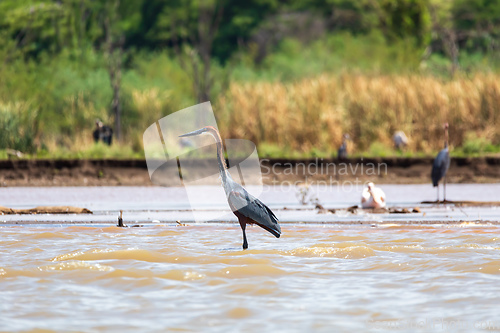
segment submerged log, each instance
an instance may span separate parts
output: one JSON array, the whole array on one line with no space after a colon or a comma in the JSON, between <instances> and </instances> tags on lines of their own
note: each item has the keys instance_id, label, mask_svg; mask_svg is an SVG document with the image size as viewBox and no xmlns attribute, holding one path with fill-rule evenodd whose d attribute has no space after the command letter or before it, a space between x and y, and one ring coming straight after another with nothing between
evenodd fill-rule
<instances>
[{"instance_id":1,"label":"submerged log","mask_svg":"<svg viewBox=\"0 0 500 333\"><path fill-rule=\"evenodd\" d=\"M448 200L444 200L442 201L424 201L420 204L452 204L458 206L500 206L500 201L458 201Z\"/></svg>"},{"instance_id":2,"label":"submerged log","mask_svg":"<svg viewBox=\"0 0 500 333\"><path fill-rule=\"evenodd\" d=\"M26 209L16 209L0 206L0 214L4 215L5 214L93 214L89 209L69 206L39 206L34 208Z\"/></svg>"}]
</instances>

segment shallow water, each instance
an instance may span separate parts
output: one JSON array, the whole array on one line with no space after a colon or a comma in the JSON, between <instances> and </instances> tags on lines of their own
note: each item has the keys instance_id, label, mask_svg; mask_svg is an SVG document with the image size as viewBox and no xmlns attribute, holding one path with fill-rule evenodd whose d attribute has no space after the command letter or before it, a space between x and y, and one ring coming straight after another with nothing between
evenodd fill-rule
<instances>
[{"instance_id":1,"label":"shallow water","mask_svg":"<svg viewBox=\"0 0 500 333\"><path fill-rule=\"evenodd\" d=\"M198 331L217 332L239 331L256 332L324 332L383 331L390 329L405 332L453 331L468 332L500 329L499 307L500 301L500 228L493 226L397 226L389 227L313 225L282 225L283 235L279 240L257 227L248 227L250 250L241 251L241 232L238 225L231 224L198 224L185 226L159 225L141 228L92 227L0 226L0 332L30 331L45 330L63 332L135 332Z\"/></svg>"},{"instance_id":2,"label":"shallow water","mask_svg":"<svg viewBox=\"0 0 500 333\"><path fill-rule=\"evenodd\" d=\"M295 188L266 188L260 198L273 209L282 222L283 237L277 239L258 227L247 227L250 250L241 251L241 230L236 223L191 223L177 227L175 221L192 222L190 203L183 188L135 187L106 187L0 188L0 205L16 208L25 208L43 205L70 205L89 208L95 212L91 215L0 215L0 332L97 332L164 332L168 331L209 332L351 332L355 331L442 332L500 331L499 305L500 301L500 209L496 207L465 207L419 205L419 201L435 199L435 190L429 185L380 185L386 193L389 206L408 207L420 206L423 212L415 214L373 214L366 212L352 214L342 211L332 214L318 214L313 205L300 206ZM448 198L452 200L500 201L500 184L474 185L453 184L448 186ZM324 206L339 208L358 204L361 188L348 191L334 187L316 186L309 194L317 197ZM236 222L225 202L204 194L204 188L199 188L200 198L204 206L200 211L207 220ZM142 228L114 228L120 208L128 225L141 224Z\"/></svg>"},{"instance_id":3,"label":"shallow water","mask_svg":"<svg viewBox=\"0 0 500 333\"><path fill-rule=\"evenodd\" d=\"M0 224L31 223L116 223L119 210L124 210L124 218L127 223L149 223L156 220L164 223L177 221L186 222L226 221L237 222L236 218L231 212L224 196L222 198L211 196L213 188L222 190L221 186L200 186L195 188L198 195L196 204L190 201L183 187L153 187L37 187L0 188L0 205L15 208L29 208L46 205L67 205L87 208L93 211L94 215L0 215ZM450 206L421 205L422 200L436 200L436 189L429 185L379 185L385 191L388 207L421 207L422 214L372 214L360 211L356 214L349 214L342 210L334 214L318 214L314 204L310 203L311 199L316 199L327 208L344 208L360 204L362 186L311 186L307 196L308 205L301 205L298 199L299 190L294 186L265 186L259 198L271 208L282 222L350 223L365 222L404 222L419 223L423 221L432 222L500 222L500 207L467 207L463 208ZM500 183L496 184L448 184L447 189L447 200L500 201ZM256 194L257 186L246 186L250 193ZM192 212L193 204L197 210L198 219L194 217Z\"/></svg>"}]
</instances>

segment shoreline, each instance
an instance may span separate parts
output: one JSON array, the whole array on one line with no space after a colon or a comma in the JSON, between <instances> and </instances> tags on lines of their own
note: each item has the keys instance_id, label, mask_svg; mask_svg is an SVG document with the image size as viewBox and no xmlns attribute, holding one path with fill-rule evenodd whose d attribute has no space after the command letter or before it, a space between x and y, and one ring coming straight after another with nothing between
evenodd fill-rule
<instances>
[{"instance_id":1,"label":"shoreline","mask_svg":"<svg viewBox=\"0 0 500 333\"><path fill-rule=\"evenodd\" d=\"M477 227L500 226L500 221L490 220L461 220L445 221L423 220L402 220L380 221L375 220L351 221L306 221L302 222L281 220L278 223L293 226L312 226L316 225L321 226L358 226L381 227L417 226L425 226L470 227ZM0 221L0 227L8 226L25 225L69 226L119 227L115 222L103 221L21 221ZM237 221L205 221L201 222L183 221L181 226L177 221L170 220L157 223L149 221L128 222L128 227L121 227L125 229L141 227L159 227L174 226L178 228L211 225L239 225Z\"/></svg>"},{"instance_id":2,"label":"shoreline","mask_svg":"<svg viewBox=\"0 0 500 333\"><path fill-rule=\"evenodd\" d=\"M379 184L421 184L430 183L430 175L433 158L407 158L394 157L390 158L356 158L343 160L319 158L303 159L260 159L264 185L276 185L286 183L316 183L332 185L348 181L356 181L361 182L372 181ZM6 187L29 186L153 186L148 173L146 161L141 159L106 159L24 160L13 160L0 160L0 186ZM500 183L500 157L477 157L475 158L452 158L447 178L448 183ZM201 172L213 161L207 158L195 161ZM179 186L180 182L173 179L171 186ZM178 171L172 169L174 178Z\"/></svg>"}]
</instances>

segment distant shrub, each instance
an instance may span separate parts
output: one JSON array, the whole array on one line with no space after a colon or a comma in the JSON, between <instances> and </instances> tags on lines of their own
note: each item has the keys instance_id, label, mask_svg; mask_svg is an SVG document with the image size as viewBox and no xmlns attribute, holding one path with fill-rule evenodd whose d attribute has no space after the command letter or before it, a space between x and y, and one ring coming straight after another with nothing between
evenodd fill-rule
<instances>
[{"instance_id":1,"label":"distant shrub","mask_svg":"<svg viewBox=\"0 0 500 333\"><path fill-rule=\"evenodd\" d=\"M475 133L468 133L462 147L464 154L469 155L475 155L487 152L494 152L495 148L490 141L485 138L477 136Z\"/></svg>"},{"instance_id":2,"label":"distant shrub","mask_svg":"<svg viewBox=\"0 0 500 333\"><path fill-rule=\"evenodd\" d=\"M4 103L0 102L0 149L13 149L25 152L31 152L35 151L35 142L34 144L35 134L34 125L37 113L28 102Z\"/></svg>"},{"instance_id":3,"label":"distant shrub","mask_svg":"<svg viewBox=\"0 0 500 333\"><path fill-rule=\"evenodd\" d=\"M368 150L370 156L374 156L385 157L392 155L393 153L392 149L388 147L388 146L381 142L375 141L370 146Z\"/></svg>"}]
</instances>

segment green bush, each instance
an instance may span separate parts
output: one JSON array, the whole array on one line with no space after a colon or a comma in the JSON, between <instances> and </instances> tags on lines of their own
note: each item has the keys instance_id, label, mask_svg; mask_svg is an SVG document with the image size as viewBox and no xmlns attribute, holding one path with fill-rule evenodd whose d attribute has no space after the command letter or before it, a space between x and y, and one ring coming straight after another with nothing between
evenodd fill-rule
<instances>
[{"instance_id":1,"label":"green bush","mask_svg":"<svg viewBox=\"0 0 500 333\"><path fill-rule=\"evenodd\" d=\"M374 141L370 146L368 150L369 156L385 157L394 155L394 151L389 147L382 143L377 141Z\"/></svg>"},{"instance_id":2,"label":"green bush","mask_svg":"<svg viewBox=\"0 0 500 333\"><path fill-rule=\"evenodd\" d=\"M0 149L14 149L23 152L32 152L36 150L35 143L35 122L37 114L36 109L33 109L29 103L24 102L10 103L4 104L0 102Z\"/></svg>"},{"instance_id":3,"label":"green bush","mask_svg":"<svg viewBox=\"0 0 500 333\"><path fill-rule=\"evenodd\" d=\"M485 153L494 153L500 151L500 147L493 145L490 141L485 138L478 137L475 133L467 133L465 141L462 147L462 150L465 155L477 155Z\"/></svg>"}]
</instances>

